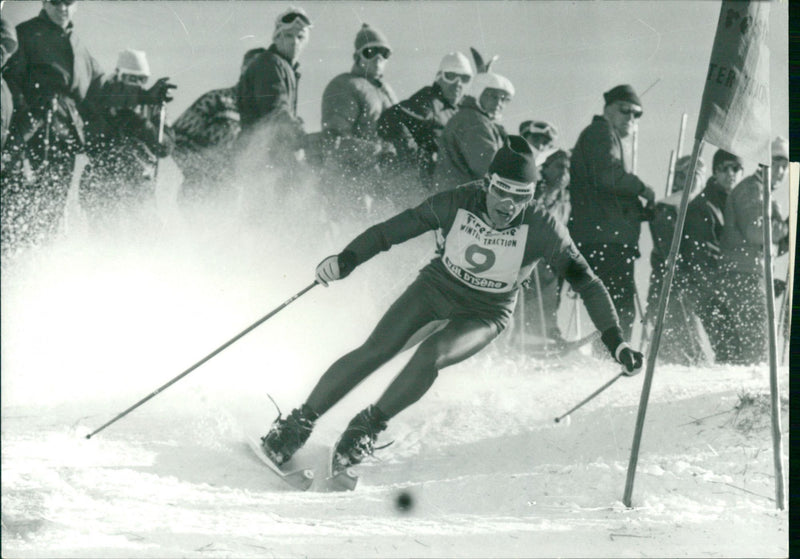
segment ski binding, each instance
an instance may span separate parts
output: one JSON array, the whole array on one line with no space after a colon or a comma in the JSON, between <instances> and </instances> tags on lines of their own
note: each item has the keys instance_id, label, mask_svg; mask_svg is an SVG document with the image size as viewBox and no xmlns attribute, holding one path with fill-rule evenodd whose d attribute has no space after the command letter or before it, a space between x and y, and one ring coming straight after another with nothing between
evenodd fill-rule
<instances>
[{"instance_id":1,"label":"ski binding","mask_svg":"<svg viewBox=\"0 0 800 559\"><path fill-rule=\"evenodd\" d=\"M266 455L259 441L252 437L247 436L248 445L256 456L277 476L286 483L292 487L301 491L305 491L310 488L314 480L314 472L310 469L301 469L293 471L285 472Z\"/></svg>"}]
</instances>

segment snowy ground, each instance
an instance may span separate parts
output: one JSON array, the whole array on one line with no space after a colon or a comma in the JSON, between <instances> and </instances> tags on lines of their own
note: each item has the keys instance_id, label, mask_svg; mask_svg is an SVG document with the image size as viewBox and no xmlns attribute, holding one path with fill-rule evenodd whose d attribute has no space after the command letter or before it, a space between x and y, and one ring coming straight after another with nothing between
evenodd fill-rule
<instances>
[{"instance_id":1,"label":"snowy ground","mask_svg":"<svg viewBox=\"0 0 800 559\"><path fill-rule=\"evenodd\" d=\"M165 215L166 227L157 240L145 246L121 246L89 242L74 221L68 239L4 272L2 322L2 556L15 557L788 557L788 512L776 510L767 367L656 368L630 508L621 503L643 377L623 378L559 425L552 421L618 373L612 362L580 353L549 361L530 360L498 343L473 359L445 371L423 400L394 419L382 440L395 442L360 468L361 480L355 493L294 492L270 475L246 447L246 434L261 434L275 415L268 393L287 411L301 402L330 361L360 341L429 255L427 242L412 243L376 260L329 289L317 288L187 377L90 440L81 437L166 382L311 282L314 264L346 242L354 231L300 233L285 219L282 235L237 234L228 230L186 234L175 215ZM322 472L329 446L352 415L378 395L407 353L370 378L323 418L295 463ZM778 371L784 400L782 422L788 433L788 366ZM403 512L395 504L403 491L410 493L414 506Z\"/></svg>"}]
</instances>

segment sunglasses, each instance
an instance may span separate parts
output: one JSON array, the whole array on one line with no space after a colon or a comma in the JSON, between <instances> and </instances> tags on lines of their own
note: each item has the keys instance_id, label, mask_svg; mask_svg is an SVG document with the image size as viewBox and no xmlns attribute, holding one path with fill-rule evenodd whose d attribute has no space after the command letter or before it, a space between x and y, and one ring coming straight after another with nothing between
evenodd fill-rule
<instances>
[{"instance_id":1,"label":"sunglasses","mask_svg":"<svg viewBox=\"0 0 800 559\"><path fill-rule=\"evenodd\" d=\"M147 76L136 75L130 74L120 74L120 81L125 84L142 86L146 84L148 80Z\"/></svg>"},{"instance_id":2,"label":"sunglasses","mask_svg":"<svg viewBox=\"0 0 800 559\"><path fill-rule=\"evenodd\" d=\"M488 91L486 94L496 99L498 103L507 103L511 100L511 96L506 93L502 91Z\"/></svg>"},{"instance_id":3,"label":"sunglasses","mask_svg":"<svg viewBox=\"0 0 800 559\"><path fill-rule=\"evenodd\" d=\"M625 116L629 116L633 115L634 119L639 119L642 115L644 111L627 108L622 108L618 107L618 111Z\"/></svg>"},{"instance_id":4,"label":"sunglasses","mask_svg":"<svg viewBox=\"0 0 800 559\"><path fill-rule=\"evenodd\" d=\"M289 24L293 22L298 19L301 19L305 24L310 25L311 23L310 21L304 14L296 12L291 12L284 15L281 19L281 23Z\"/></svg>"},{"instance_id":5,"label":"sunglasses","mask_svg":"<svg viewBox=\"0 0 800 559\"><path fill-rule=\"evenodd\" d=\"M441 75L442 80L447 83L453 83L459 81L463 84L467 84L472 80L470 75L455 73L457 72L443 72Z\"/></svg>"},{"instance_id":6,"label":"sunglasses","mask_svg":"<svg viewBox=\"0 0 800 559\"><path fill-rule=\"evenodd\" d=\"M515 186L500 179L495 172L489 177L489 193L502 201L509 200L516 206L528 204L533 199L533 193L515 193L511 191L521 188L519 186Z\"/></svg>"},{"instance_id":7,"label":"sunglasses","mask_svg":"<svg viewBox=\"0 0 800 559\"><path fill-rule=\"evenodd\" d=\"M392 52L388 48L379 46L374 46L372 47L366 47L360 51L361 55L366 59L372 59L379 54L385 61L389 58Z\"/></svg>"}]
</instances>

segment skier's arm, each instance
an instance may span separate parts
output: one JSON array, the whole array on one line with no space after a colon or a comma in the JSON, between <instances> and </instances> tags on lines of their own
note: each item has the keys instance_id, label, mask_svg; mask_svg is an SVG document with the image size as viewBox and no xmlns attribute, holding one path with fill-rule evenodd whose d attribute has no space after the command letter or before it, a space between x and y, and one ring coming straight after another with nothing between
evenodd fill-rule
<instances>
[{"instance_id":1,"label":"skier's arm","mask_svg":"<svg viewBox=\"0 0 800 559\"><path fill-rule=\"evenodd\" d=\"M602 282L594 273L565 230L561 231L560 223L555 225L552 238L550 234L541 240L550 246L547 262L557 275L567 281L575 292L579 294L595 327L601 332L601 338L612 356L620 363L624 365L628 373L633 373L641 369L643 358L642 354L631 349L625 341L618 320L618 316L608 291Z\"/></svg>"},{"instance_id":2,"label":"skier's arm","mask_svg":"<svg viewBox=\"0 0 800 559\"><path fill-rule=\"evenodd\" d=\"M368 228L347 245L341 253L325 258L317 268L317 280L324 285L331 281L342 279L351 273L358 265L362 264L377 254L431 230L439 229L445 220L449 220L454 207L453 198L456 194L451 190L430 197L417 207L406 210L388 220Z\"/></svg>"}]
</instances>

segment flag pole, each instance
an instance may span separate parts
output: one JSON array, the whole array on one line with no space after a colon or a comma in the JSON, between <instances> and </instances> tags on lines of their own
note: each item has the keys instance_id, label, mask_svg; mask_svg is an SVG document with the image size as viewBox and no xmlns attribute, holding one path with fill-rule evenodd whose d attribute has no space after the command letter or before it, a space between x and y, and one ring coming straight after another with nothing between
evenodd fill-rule
<instances>
[{"instance_id":1,"label":"flag pole","mask_svg":"<svg viewBox=\"0 0 800 559\"><path fill-rule=\"evenodd\" d=\"M669 253L666 272L661 288L654 330L648 351L647 363L640 400L630 458L628 468L623 502L627 507L631 507L631 498L643 427L663 326L664 318L675 269L689 201L691 185L704 143L703 139L696 139L694 145L689 169L683 189L680 206Z\"/></svg>"},{"instance_id":2,"label":"flag pole","mask_svg":"<svg viewBox=\"0 0 800 559\"><path fill-rule=\"evenodd\" d=\"M761 165L762 177L764 182L763 189L762 221L763 225L764 275L766 291L767 320L769 351L771 411L774 466L776 484L775 488L776 494L775 500L778 509L784 510L785 504L783 458L781 432L780 401L780 390L778 384L776 318L774 296L772 249L772 213L771 190L771 165Z\"/></svg>"}]
</instances>

